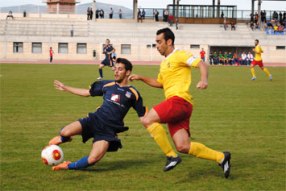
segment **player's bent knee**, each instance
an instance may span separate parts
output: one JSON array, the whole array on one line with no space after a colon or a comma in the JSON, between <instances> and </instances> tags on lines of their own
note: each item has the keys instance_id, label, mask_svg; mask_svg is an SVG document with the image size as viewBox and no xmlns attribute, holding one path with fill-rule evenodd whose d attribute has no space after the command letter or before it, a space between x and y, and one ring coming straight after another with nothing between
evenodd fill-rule
<instances>
[{"instance_id":1,"label":"player's bent knee","mask_svg":"<svg viewBox=\"0 0 286 191\"><path fill-rule=\"evenodd\" d=\"M142 124L146 127L150 126L152 123L148 118L144 117L140 120Z\"/></svg>"},{"instance_id":2,"label":"player's bent knee","mask_svg":"<svg viewBox=\"0 0 286 191\"><path fill-rule=\"evenodd\" d=\"M63 128L60 132L60 136L65 137L69 137L70 135L70 134L69 130L68 130L64 128L64 130Z\"/></svg>"},{"instance_id":3,"label":"player's bent knee","mask_svg":"<svg viewBox=\"0 0 286 191\"><path fill-rule=\"evenodd\" d=\"M176 148L178 152L183 153L188 153L190 148L189 149L189 145L185 145L184 144L180 145L176 145Z\"/></svg>"}]
</instances>

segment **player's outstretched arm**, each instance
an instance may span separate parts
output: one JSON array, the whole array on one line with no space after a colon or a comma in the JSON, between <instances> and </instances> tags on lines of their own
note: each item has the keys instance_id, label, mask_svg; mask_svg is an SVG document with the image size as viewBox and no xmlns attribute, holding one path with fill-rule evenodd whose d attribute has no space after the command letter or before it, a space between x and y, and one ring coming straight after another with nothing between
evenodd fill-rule
<instances>
[{"instance_id":1,"label":"player's outstretched arm","mask_svg":"<svg viewBox=\"0 0 286 191\"><path fill-rule=\"evenodd\" d=\"M128 79L131 81L135 80L139 80L143 82L152 87L159 88L163 88L163 85L156 80L157 79L142 76L135 74L131 74Z\"/></svg>"},{"instance_id":2,"label":"player's outstretched arm","mask_svg":"<svg viewBox=\"0 0 286 191\"><path fill-rule=\"evenodd\" d=\"M73 87L64 85L65 84L57 80L54 80L54 87L57 89L61 91L65 91L73 94L86 97L90 96L90 93L88 89L84 89L78 88Z\"/></svg>"},{"instance_id":3,"label":"player's outstretched arm","mask_svg":"<svg viewBox=\"0 0 286 191\"><path fill-rule=\"evenodd\" d=\"M208 68L205 62L201 61L198 65L198 66L200 70L200 74L201 78L196 87L199 89L206 89L208 86Z\"/></svg>"}]
</instances>

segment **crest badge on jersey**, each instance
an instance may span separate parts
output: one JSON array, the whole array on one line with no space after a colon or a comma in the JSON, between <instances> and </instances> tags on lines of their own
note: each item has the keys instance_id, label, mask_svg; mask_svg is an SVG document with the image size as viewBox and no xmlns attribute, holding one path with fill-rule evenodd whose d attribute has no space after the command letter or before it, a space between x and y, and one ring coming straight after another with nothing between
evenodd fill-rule
<instances>
[{"instance_id":1,"label":"crest badge on jersey","mask_svg":"<svg viewBox=\"0 0 286 191\"><path fill-rule=\"evenodd\" d=\"M127 98L131 98L131 94L132 96L131 92L128 92L128 90L125 95Z\"/></svg>"}]
</instances>

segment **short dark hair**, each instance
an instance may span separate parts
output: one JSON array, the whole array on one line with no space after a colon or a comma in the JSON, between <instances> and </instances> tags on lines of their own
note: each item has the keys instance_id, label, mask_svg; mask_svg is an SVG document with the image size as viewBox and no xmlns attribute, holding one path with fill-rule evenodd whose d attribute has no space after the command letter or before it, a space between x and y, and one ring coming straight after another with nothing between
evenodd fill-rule
<instances>
[{"instance_id":1,"label":"short dark hair","mask_svg":"<svg viewBox=\"0 0 286 191\"><path fill-rule=\"evenodd\" d=\"M172 45L174 45L175 40L175 36L171 29L167 28L162 28L164 29L159 29L156 34L159 35L162 33L164 34L164 40L166 41L170 39L172 40Z\"/></svg>"},{"instance_id":2,"label":"short dark hair","mask_svg":"<svg viewBox=\"0 0 286 191\"><path fill-rule=\"evenodd\" d=\"M132 67L132 63L128 60L124 58L117 58L116 61L116 63L121 63L125 65L125 69L131 71L132 71L133 65Z\"/></svg>"},{"instance_id":3,"label":"short dark hair","mask_svg":"<svg viewBox=\"0 0 286 191\"><path fill-rule=\"evenodd\" d=\"M257 41L259 44L259 40L257 39L254 40Z\"/></svg>"}]
</instances>

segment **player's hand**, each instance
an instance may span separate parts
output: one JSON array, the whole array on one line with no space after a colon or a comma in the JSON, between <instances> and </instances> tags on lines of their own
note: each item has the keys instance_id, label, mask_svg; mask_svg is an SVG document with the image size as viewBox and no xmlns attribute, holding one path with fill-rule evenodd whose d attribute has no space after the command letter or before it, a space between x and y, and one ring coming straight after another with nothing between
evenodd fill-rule
<instances>
[{"instance_id":1,"label":"player's hand","mask_svg":"<svg viewBox=\"0 0 286 191\"><path fill-rule=\"evenodd\" d=\"M129 81L138 80L140 79L139 75L135 74L131 74L128 78Z\"/></svg>"},{"instance_id":2,"label":"player's hand","mask_svg":"<svg viewBox=\"0 0 286 191\"><path fill-rule=\"evenodd\" d=\"M196 87L199 89L206 89L208 86L208 82L206 81L199 81Z\"/></svg>"},{"instance_id":3,"label":"player's hand","mask_svg":"<svg viewBox=\"0 0 286 191\"><path fill-rule=\"evenodd\" d=\"M54 87L59 90L62 91L64 91L64 87L65 85L61 82L57 80L54 80Z\"/></svg>"}]
</instances>

